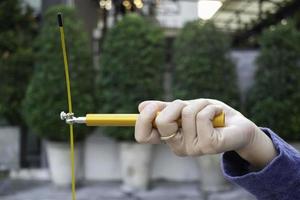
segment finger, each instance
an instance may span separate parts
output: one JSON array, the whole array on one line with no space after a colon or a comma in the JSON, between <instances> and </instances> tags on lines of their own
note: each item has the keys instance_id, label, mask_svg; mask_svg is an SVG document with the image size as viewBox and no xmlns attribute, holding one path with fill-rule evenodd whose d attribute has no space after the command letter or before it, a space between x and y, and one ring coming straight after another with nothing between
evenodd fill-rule
<instances>
[{"instance_id":1,"label":"finger","mask_svg":"<svg viewBox=\"0 0 300 200\"><path fill-rule=\"evenodd\" d=\"M181 116L182 109L186 106L186 103L180 100L176 100L171 103L164 109L162 110L156 118L155 121L157 128L161 136L169 136L173 134L178 131L178 125L177 121Z\"/></svg>"},{"instance_id":2,"label":"finger","mask_svg":"<svg viewBox=\"0 0 300 200\"><path fill-rule=\"evenodd\" d=\"M166 107L168 104L168 102L159 101L153 100L148 100L150 101L145 101L139 104L138 109L140 113L148 104L153 103L159 104L159 105L162 109Z\"/></svg>"},{"instance_id":3,"label":"finger","mask_svg":"<svg viewBox=\"0 0 300 200\"><path fill-rule=\"evenodd\" d=\"M214 151L219 145L220 136L218 131L213 127L213 123L212 122L215 116L221 113L222 111L222 107L218 105L212 105L210 104L205 107L197 114L196 121L197 132L198 142L203 149L202 150L203 153L218 153Z\"/></svg>"},{"instance_id":4,"label":"finger","mask_svg":"<svg viewBox=\"0 0 300 200\"><path fill-rule=\"evenodd\" d=\"M194 143L193 142L197 137L196 118L197 114L205 107L210 103L208 101L204 99L199 99L201 100L191 101L187 106L183 108L181 117L182 123L183 136L187 145L187 146L192 147Z\"/></svg>"},{"instance_id":5,"label":"finger","mask_svg":"<svg viewBox=\"0 0 300 200\"><path fill-rule=\"evenodd\" d=\"M135 138L137 142L142 143L148 143L155 144L160 143L160 136L157 130L153 128L152 124L155 119L156 115L160 108L158 103L152 103L145 106L145 107L140 113L136 122L135 129Z\"/></svg>"},{"instance_id":6,"label":"finger","mask_svg":"<svg viewBox=\"0 0 300 200\"><path fill-rule=\"evenodd\" d=\"M175 133L176 135L170 139L166 140L166 143L176 155L181 156L185 156L186 154L186 149L184 145L184 142L182 134L182 129L179 129L177 121L180 118L182 110L186 105L186 103L180 100L176 100L169 104L157 117L155 121L156 121L156 125L159 131L160 136L169 136Z\"/></svg>"}]
</instances>

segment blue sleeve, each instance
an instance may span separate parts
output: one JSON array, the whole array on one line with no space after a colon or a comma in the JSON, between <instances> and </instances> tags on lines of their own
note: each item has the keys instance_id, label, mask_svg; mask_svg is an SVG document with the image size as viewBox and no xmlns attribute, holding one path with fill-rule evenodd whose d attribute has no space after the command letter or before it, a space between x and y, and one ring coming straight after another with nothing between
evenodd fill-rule
<instances>
[{"instance_id":1,"label":"blue sleeve","mask_svg":"<svg viewBox=\"0 0 300 200\"><path fill-rule=\"evenodd\" d=\"M225 152L222 156L222 168L225 178L234 183L239 185L247 190L255 196L259 200L300 200L300 153L269 129L265 128L261 128L272 140L278 154L267 166L258 172L254 172L250 170L250 164L233 151Z\"/></svg>"}]
</instances>

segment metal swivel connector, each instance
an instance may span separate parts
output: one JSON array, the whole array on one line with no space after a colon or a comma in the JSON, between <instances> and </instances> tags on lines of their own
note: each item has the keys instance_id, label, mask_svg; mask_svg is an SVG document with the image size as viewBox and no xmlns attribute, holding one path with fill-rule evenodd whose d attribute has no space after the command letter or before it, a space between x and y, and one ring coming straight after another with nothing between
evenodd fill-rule
<instances>
[{"instance_id":1,"label":"metal swivel connector","mask_svg":"<svg viewBox=\"0 0 300 200\"><path fill-rule=\"evenodd\" d=\"M86 119L85 117L76 117L75 118L74 113L65 113L63 110L60 114L61 121L62 120L66 120L64 121L68 124L81 123L85 123Z\"/></svg>"}]
</instances>

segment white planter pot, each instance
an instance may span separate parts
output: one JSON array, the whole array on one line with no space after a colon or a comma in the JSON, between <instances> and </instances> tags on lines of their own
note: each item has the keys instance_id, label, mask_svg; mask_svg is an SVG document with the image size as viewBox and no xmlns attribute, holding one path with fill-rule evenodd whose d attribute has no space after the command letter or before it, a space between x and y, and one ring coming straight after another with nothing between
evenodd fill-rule
<instances>
[{"instance_id":1,"label":"white planter pot","mask_svg":"<svg viewBox=\"0 0 300 200\"><path fill-rule=\"evenodd\" d=\"M152 145L147 144L143 144L129 143L124 142L120 144L120 151L121 169L121 173L123 184L122 188L124 192L130 193L141 190L146 190L149 184L150 170L151 159L152 155Z\"/></svg>"},{"instance_id":2,"label":"white planter pot","mask_svg":"<svg viewBox=\"0 0 300 200\"><path fill-rule=\"evenodd\" d=\"M56 186L63 187L70 186L71 184L72 177L71 176L71 166L70 151L70 147L68 143L64 143L52 142L47 141L46 144L46 149L49 167L49 169L52 181ZM83 178L82 177L82 166L83 168L82 161L83 153L82 149L82 144L75 144L74 153L74 159L75 157L74 164L76 181L78 181Z\"/></svg>"},{"instance_id":3,"label":"white planter pot","mask_svg":"<svg viewBox=\"0 0 300 200\"><path fill-rule=\"evenodd\" d=\"M201 189L205 192L217 192L226 190L230 188L230 184L227 182L223 176L221 169L220 162L220 155L206 155L197 158L198 163L201 171L200 184Z\"/></svg>"},{"instance_id":4,"label":"white planter pot","mask_svg":"<svg viewBox=\"0 0 300 200\"><path fill-rule=\"evenodd\" d=\"M14 170L19 169L20 148L20 128L16 126L4 126L0 127L0 168L6 168L10 170Z\"/></svg>"}]
</instances>

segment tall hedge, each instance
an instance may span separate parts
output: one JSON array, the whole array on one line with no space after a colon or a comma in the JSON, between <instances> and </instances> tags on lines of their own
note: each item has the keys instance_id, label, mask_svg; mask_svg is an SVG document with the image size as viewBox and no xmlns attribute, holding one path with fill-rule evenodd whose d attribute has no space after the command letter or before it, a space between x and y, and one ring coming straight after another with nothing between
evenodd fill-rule
<instances>
[{"instance_id":1,"label":"tall hedge","mask_svg":"<svg viewBox=\"0 0 300 200\"><path fill-rule=\"evenodd\" d=\"M60 34L57 22L57 13L62 11L64 18L64 25L69 57L71 86L73 101L73 109L76 115L83 115L89 112L95 111L95 101L92 95L94 91L94 72L91 60L91 53L88 39L83 27L80 19L76 16L74 8L62 6L56 6L47 10L43 23L42 29L35 44L36 48L36 60L34 74L26 93L26 97L23 103L24 114L27 122L34 132L41 136L49 140L56 141L67 141L69 137L68 131L68 127L64 122L60 120L59 115L60 111L68 111L63 60L60 39ZM90 130L81 125L75 127L75 140L82 140Z\"/></svg>"},{"instance_id":2,"label":"tall hedge","mask_svg":"<svg viewBox=\"0 0 300 200\"><path fill-rule=\"evenodd\" d=\"M18 0L12 0L8 1L1 1L0 4L0 64L0 118L4 119L7 124L24 126L24 121L21 115L21 102L24 97L27 86L32 73L34 63L34 55L32 47L32 42L36 34L37 24L30 8L28 6L24 9L21 8L21 2Z\"/></svg>"},{"instance_id":3,"label":"tall hedge","mask_svg":"<svg viewBox=\"0 0 300 200\"><path fill-rule=\"evenodd\" d=\"M156 25L147 19L135 14L128 14L110 30L103 45L103 53L100 61L101 71L100 73L98 95L101 103L101 108L100 112L123 113L137 113L137 106L141 101L151 99L161 99L163 91L162 83L164 67L164 36L162 30ZM110 136L118 140L134 140L133 128L113 128L111 127L104 130Z\"/></svg>"},{"instance_id":4,"label":"tall hedge","mask_svg":"<svg viewBox=\"0 0 300 200\"><path fill-rule=\"evenodd\" d=\"M260 41L260 54L257 60L257 68L255 76L255 83L249 95L248 103L248 107L250 111L250 115L258 125L263 126L270 127L279 134L286 140L300 140L300 33L292 22L287 23L289 24L283 25L282 24L267 30L262 35Z\"/></svg>"},{"instance_id":5,"label":"tall hedge","mask_svg":"<svg viewBox=\"0 0 300 200\"><path fill-rule=\"evenodd\" d=\"M182 99L209 98L213 98L221 100L233 106L239 106L239 94L238 90L236 69L235 66L229 57L230 49L230 39L211 22L203 23L199 21L194 21L186 24L180 32L175 42L174 49L175 53L174 58L175 69L174 72L173 87L174 97Z\"/></svg>"}]
</instances>

